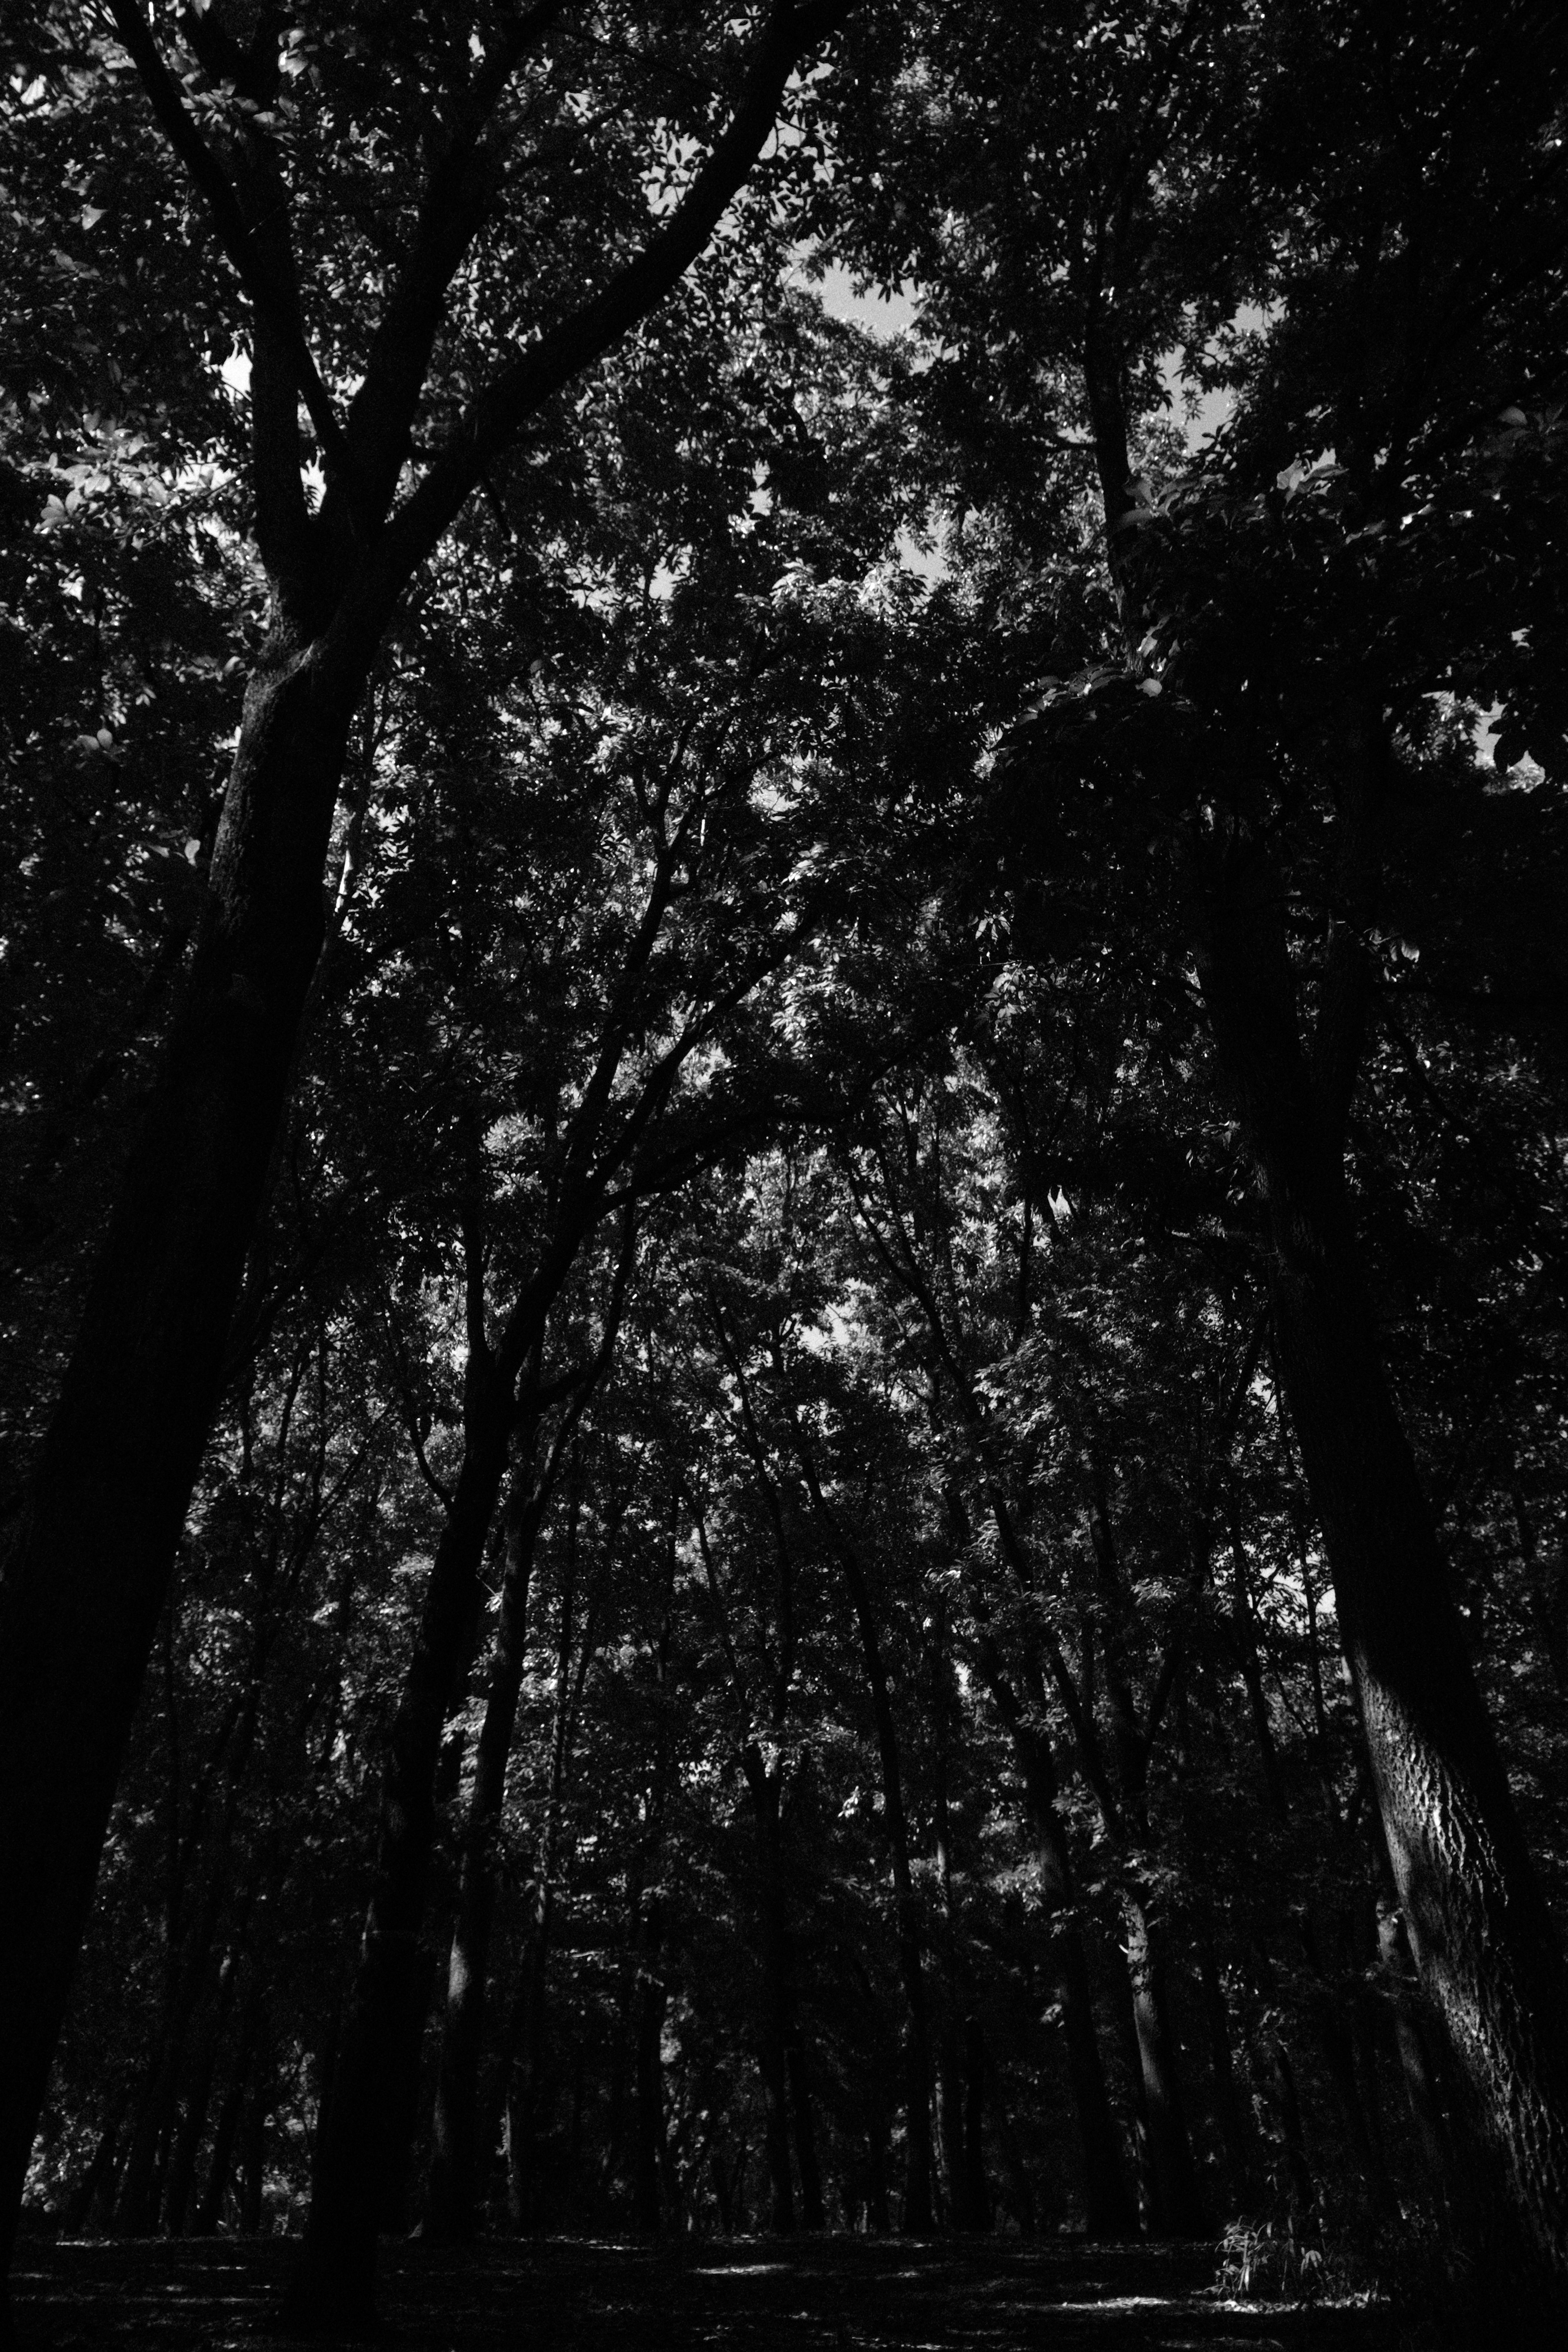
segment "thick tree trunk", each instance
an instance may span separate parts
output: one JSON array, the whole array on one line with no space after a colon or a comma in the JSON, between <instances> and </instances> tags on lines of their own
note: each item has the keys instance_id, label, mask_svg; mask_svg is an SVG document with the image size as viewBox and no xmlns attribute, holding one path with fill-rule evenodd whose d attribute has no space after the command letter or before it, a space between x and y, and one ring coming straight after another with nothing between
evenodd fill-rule
<instances>
[{"instance_id":1,"label":"thick tree trunk","mask_svg":"<svg viewBox=\"0 0 1568 2352\"><path fill-rule=\"evenodd\" d=\"M383 1781L376 1874L356 1971L345 2010L331 2089L318 2133L310 2210L300 2259L285 2301L288 2324L302 2330L367 2325L374 2315L375 2246L390 2150L405 2141L395 2056L403 2049L419 1984L419 1949L437 1823L436 1784L443 1729L476 1635L482 1558L505 1463L514 1412L510 1391L470 1356L463 1466L429 1576L418 1632L394 1726Z\"/></svg>"},{"instance_id":2,"label":"thick tree trunk","mask_svg":"<svg viewBox=\"0 0 1568 2352\"><path fill-rule=\"evenodd\" d=\"M495 1908L499 1839L508 1768L526 1652L529 1591L543 1497L535 1493L531 1467L520 1475L508 1507L505 1566L486 1707L476 1755L474 1781L465 1831L457 1918L448 1963L445 2020L435 2113L433 2158L426 2219L426 2234L438 2243L467 2240L474 2230L478 2164L479 2085L490 1941Z\"/></svg>"},{"instance_id":3,"label":"thick tree trunk","mask_svg":"<svg viewBox=\"0 0 1568 2352\"><path fill-rule=\"evenodd\" d=\"M0 1946L0 2268L4 2264L124 1749L186 1507L216 1404L226 1339L265 1184L322 929L321 883L349 719L363 673L275 640L253 677L212 867L210 893L182 1007L89 1290L82 1322L0 1593L0 1910L8 1926Z\"/></svg>"},{"instance_id":4,"label":"thick tree trunk","mask_svg":"<svg viewBox=\"0 0 1568 2352\"><path fill-rule=\"evenodd\" d=\"M1476 1682L1426 1496L1389 1389L1351 1224L1336 1125L1300 1045L1277 884L1257 852L1233 851L1231 865L1206 879L1199 915L1199 971L1225 1076L1237 1097L1265 1192L1274 1249L1276 1322L1281 1375L1307 1480L1332 1570L1342 1639L1350 1664L1398 1895L1421 1979L1467 2091L1496 2213L1517 2216L1558 2299L1568 2299L1568 1973L1514 1810L1504 1769Z\"/></svg>"}]
</instances>

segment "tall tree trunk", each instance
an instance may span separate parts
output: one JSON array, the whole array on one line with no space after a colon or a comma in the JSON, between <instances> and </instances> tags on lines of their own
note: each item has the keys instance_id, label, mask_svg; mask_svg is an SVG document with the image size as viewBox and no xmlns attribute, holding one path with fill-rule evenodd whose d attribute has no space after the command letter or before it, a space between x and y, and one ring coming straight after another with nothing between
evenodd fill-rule
<instances>
[{"instance_id":1,"label":"tall tree trunk","mask_svg":"<svg viewBox=\"0 0 1568 2352\"><path fill-rule=\"evenodd\" d=\"M448 1962L446 2007L435 2115L433 2158L426 2217L426 2234L439 2243L467 2240L475 2226L479 2085L490 1941L495 1909L499 1838L510 1748L526 1654L528 1598L538 1531L546 1496L536 1488L531 1462L519 1472L507 1511L505 1565L486 1707L476 1755L474 1783L466 1822L457 1916Z\"/></svg>"},{"instance_id":2,"label":"tall tree trunk","mask_svg":"<svg viewBox=\"0 0 1568 2352\"><path fill-rule=\"evenodd\" d=\"M992 2201L984 2163L984 2131L989 2065L984 2036L978 2018L972 2014L966 2021L964 2034L964 2066L965 2086L961 2191L956 2217L959 2228L978 2233L990 2231L993 2220Z\"/></svg>"},{"instance_id":3,"label":"tall tree trunk","mask_svg":"<svg viewBox=\"0 0 1568 2352\"><path fill-rule=\"evenodd\" d=\"M310 2209L300 2258L285 2300L288 2323L301 2329L365 2326L374 2315L375 2249L389 2149L404 2138L396 2054L404 2047L419 1986L419 1950L437 1823L435 1790L443 1729L476 1636L481 1566L515 1412L510 1382L500 1382L488 1362L470 1353L465 1404L465 1450L461 1472L431 1570L415 1646L394 1724L383 1779L376 1870L359 1958L344 2013L331 2089L318 2131Z\"/></svg>"},{"instance_id":4,"label":"tall tree trunk","mask_svg":"<svg viewBox=\"0 0 1568 2352\"><path fill-rule=\"evenodd\" d=\"M1130 1888L1123 1895L1123 1920L1127 1937L1126 1955L1144 2123L1147 2129L1155 2201L1150 2226L1153 2234L1194 2237L1206 2234L1208 2223L1190 2139L1170 2019L1164 1962L1142 1898Z\"/></svg>"},{"instance_id":5,"label":"tall tree trunk","mask_svg":"<svg viewBox=\"0 0 1568 2352\"><path fill-rule=\"evenodd\" d=\"M557 1639L555 1702L548 1795L537 1864L532 1929L520 1990L516 2058L510 2070L507 2112L509 2210L514 2230L536 2230L542 2221L536 2164L538 2130L544 2084L544 2031L564 1792L581 1693L595 1649L595 1631L590 1612L574 1674L573 1664L577 1593L576 1507L569 1521Z\"/></svg>"},{"instance_id":6,"label":"tall tree trunk","mask_svg":"<svg viewBox=\"0 0 1568 2352\"><path fill-rule=\"evenodd\" d=\"M989 1636L980 1643L980 1670L1008 1729L1036 1838L1044 1909L1052 1924L1048 1948L1056 2011L1061 2024L1081 2157L1086 2226L1089 2237L1117 2239L1137 2234L1137 2213L1126 2179L1093 2011L1089 1969L1082 1937L1073 1914L1076 1899L1069 1843L1058 1807L1056 1767L1037 1708L1027 1713L1003 1671Z\"/></svg>"},{"instance_id":7,"label":"tall tree trunk","mask_svg":"<svg viewBox=\"0 0 1568 2352\"><path fill-rule=\"evenodd\" d=\"M204 2137L221 2040L235 1978L236 1956L232 1951L225 1958L215 1992L201 2024L192 2059L163 2203L163 2227L170 2236L183 2234L201 2143Z\"/></svg>"},{"instance_id":8,"label":"tall tree trunk","mask_svg":"<svg viewBox=\"0 0 1568 2352\"><path fill-rule=\"evenodd\" d=\"M660 1965L664 1912L658 1895L649 1897L642 1938L643 1953L636 2042L635 2144L633 2208L635 2227L650 2234L658 2232L661 2220L661 2174L665 2154L665 2116L661 2048L668 1988Z\"/></svg>"},{"instance_id":9,"label":"tall tree trunk","mask_svg":"<svg viewBox=\"0 0 1568 2352\"><path fill-rule=\"evenodd\" d=\"M745 1759L754 1814L762 1970L761 2011L758 2022L758 2061L763 2086L765 2118L764 2149L771 2193L771 2227L775 2233L789 2233L796 2223L791 2155L788 2097L788 2045L793 2006L788 1932L784 1902L779 1788L776 1769L768 1771L758 1750L751 1748Z\"/></svg>"},{"instance_id":10,"label":"tall tree trunk","mask_svg":"<svg viewBox=\"0 0 1568 2352\"><path fill-rule=\"evenodd\" d=\"M0 1912L9 1925L0 1945L0 2267L7 2262L18 2202L119 1773L185 1511L216 1401L227 1330L265 1186L322 929L321 882L352 710L364 667L278 635L268 641L251 682L189 981L89 1291L79 1331L0 1590Z\"/></svg>"},{"instance_id":11,"label":"tall tree trunk","mask_svg":"<svg viewBox=\"0 0 1568 2352\"><path fill-rule=\"evenodd\" d=\"M1361 2171L1367 2197L1374 2210L1386 2202L1386 2180L1374 2147L1356 2065L1352 2024L1342 1999L1325 1970L1316 1927L1309 1913L1299 1920L1299 1932L1307 1966L1307 2006L1339 2112L1342 2142L1355 2168Z\"/></svg>"},{"instance_id":12,"label":"tall tree trunk","mask_svg":"<svg viewBox=\"0 0 1568 2352\"><path fill-rule=\"evenodd\" d=\"M805 2230L817 2232L826 2225L816 2138L816 2119L805 2041L797 2020L792 2020L786 2044L786 2060L796 2162L801 2189L801 2223Z\"/></svg>"},{"instance_id":13,"label":"tall tree trunk","mask_svg":"<svg viewBox=\"0 0 1568 2352\"><path fill-rule=\"evenodd\" d=\"M63 2234L68 2238L80 2234L89 2224L96 2208L110 2200L121 2126L130 2097L123 2090L117 2097L101 2131L89 2163L67 2204L63 2219Z\"/></svg>"},{"instance_id":14,"label":"tall tree trunk","mask_svg":"<svg viewBox=\"0 0 1568 2352\"><path fill-rule=\"evenodd\" d=\"M243 2120L240 2157L241 2170L239 2227L242 2235L254 2236L259 2233L264 2217L264 2204L267 2132L273 2102L272 2065L264 2059L255 2074Z\"/></svg>"},{"instance_id":15,"label":"tall tree trunk","mask_svg":"<svg viewBox=\"0 0 1568 2352\"><path fill-rule=\"evenodd\" d=\"M226 2091L220 2105L206 2179L193 2223L193 2234L199 2236L212 2235L217 2231L235 2157L246 2089L245 2073L237 2072Z\"/></svg>"},{"instance_id":16,"label":"tall tree trunk","mask_svg":"<svg viewBox=\"0 0 1568 2352\"><path fill-rule=\"evenodd\" d=\"M899 1739L869 1583L858 1553L826 1503L798 1422L792 1410L791 1420L798 1456L814 1506L828 1530L850 1593L874 1717L894 1888L897 1949L906 2007L905 2036L906 2168L902 2223L906 2234L927 2235L934 2230L931 2045L921 1906L913 1880ZM775 1342L775 1358L783 1380L784 1366Z\"/></svg>"},{"instance_id":17,"label":"tall tree trunk","mask_svg":"<svg viewBox=\"0 0 1568 2352\"><path fill-rule=\"evenodd\" d=\"M1199 921L1199 972L1224 1074L1237 1098L1266 1197L1273 1247L1276 1327L1286 1398L1332 1572L1341 1632L1354 1685L1400 1905L1423 1985L1465 2086L1497 2213L1517 2215L1558 2301L1568 2301L1568 1970L1521 1828L1474 1675L1424 1490L1387 1382L1344 1190L1339 1125L1322 1054L1310 1066L1301 1045L1277 883L1258 850L1233 847L1226 864L1205 877Z\"/></svg>"},{"instance_id":18,"label":"tall tree trunk","mask_svg":"<svg viewBox=\"0 0 1568 2352\"><path fill-rule=\"evenodd\" d=\"M1198 1952L1200 1981L1209 2046L1215 2110L1228 2168L1232 2191L1245 2210L1252 2202L1257 2186L1256 2140L1236 2075L1230 2019L1217 1960L1211 1939L1205 1935L1199 1940Z\"/></svg>"}]
</instances>

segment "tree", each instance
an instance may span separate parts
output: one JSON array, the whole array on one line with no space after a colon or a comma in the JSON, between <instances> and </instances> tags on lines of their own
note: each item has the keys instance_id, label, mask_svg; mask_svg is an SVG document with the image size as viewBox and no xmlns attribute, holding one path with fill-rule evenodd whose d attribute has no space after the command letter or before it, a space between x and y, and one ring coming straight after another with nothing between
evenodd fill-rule
<instances>
[{"instance_id":1,"label":"tree","mask_svg":"<svg viewBox=\"0 0 1568 2352\"><path fill-rule=\"evenodd\" d=\"M668 77L656 53L614 68L587 109L563 7L477 18L457 68L449 19L435 38L409 26L386 52L386 25L351 27L211 8L181 18L178 68L132 0L113 19L157 124L245 295L251 349L251 484L257 546L271 599L268 634L252 672L200 928L147 1117L100 1252L79 1335L7 1568L5 1592L5 1905L26 1927L8 1948L4 2126L10 2210L19 2190L131 1716L216 1397L227 1328L260 1204L321 938L321 884L348 735L374 660L408 583L474 490L571 382L666 298L704 247L773 128L791 78L836 22L832 6L774 7L742 45L720 31L711 54L720 93L676 100L676 123L707 141L700 165L679 173L662 217L644 201L635 94L650 93L659 123L671 122ZM514 263L508 230L521 185L548 161L574 192L524 313L504 293ZM466 347L454 289L486 286L484 326ZM325 488L313 511L296 412L308 413ZM408 202L405 159L434 123L418 193ZM585 302L571 293L584 250L595 253L597 286ZM109 52L89 36L84 65L103 89ZM361 376L344 415L331 386Z\"/></svg>"}]
</instances>

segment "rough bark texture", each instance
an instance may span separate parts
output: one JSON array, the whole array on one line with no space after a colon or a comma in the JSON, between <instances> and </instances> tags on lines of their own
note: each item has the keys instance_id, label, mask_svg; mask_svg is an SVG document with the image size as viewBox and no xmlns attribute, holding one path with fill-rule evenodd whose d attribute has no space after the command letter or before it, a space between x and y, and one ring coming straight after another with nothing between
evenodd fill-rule
<instances>
[{"instance_id":1,"label":"rough bark texture","mask_svg":"<svg viewBox=\"0 0 1568 2352\"><path fill-rule=\"evenodd\" d=\"M1352 1672L1398 1896L1421 1980L1466 2086L1499 2213L1516 2213L1559 2297L1568 2296L1568 1973L1514 1810L1504 1769L1476 1682L1420 1478L1391 1393L1345 1199L1339 1137L1300 1044L1278 886L1258 852L1237 848L1203 887L1198 928L1199 972L1224 1072L1239 1105L1267 1202L1273 1248L1279 1358L1289 1412L1333 1577L1342 1639Z\"/></svg>"}]
</instances>

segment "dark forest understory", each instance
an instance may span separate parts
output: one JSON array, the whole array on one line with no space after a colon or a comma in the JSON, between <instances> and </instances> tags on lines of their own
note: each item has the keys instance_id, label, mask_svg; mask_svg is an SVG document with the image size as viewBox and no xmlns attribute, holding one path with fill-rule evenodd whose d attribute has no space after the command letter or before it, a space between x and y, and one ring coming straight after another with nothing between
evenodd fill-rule
<instances>
[{"instance_id":1,"label":"dark forest understory","mask_svg":"<svg viewBox=\"0 0 1568 2352\"><path fill-rule=\"evenodd\" d=\"M684 2257L620 2242L563 2241L457 2252L404 2246L383 2260L383 2310L388 2352L846 2352L863 2346L915 2352L1198 2352L1207 2347L1378 2352L1409 2339L1386 2311L1223 2301L1213 2293L1213 2250L1061 2245L1022 2252L837 2238L694 2243ZM88 2352L128 2342L153 2352L209 2352L283 2343L269 2321L295 2252L284 2240L248 2243L65 2243L21 2248L13 2275L17 2314L30 2352Z\"/></svg>"}]
</instances>

